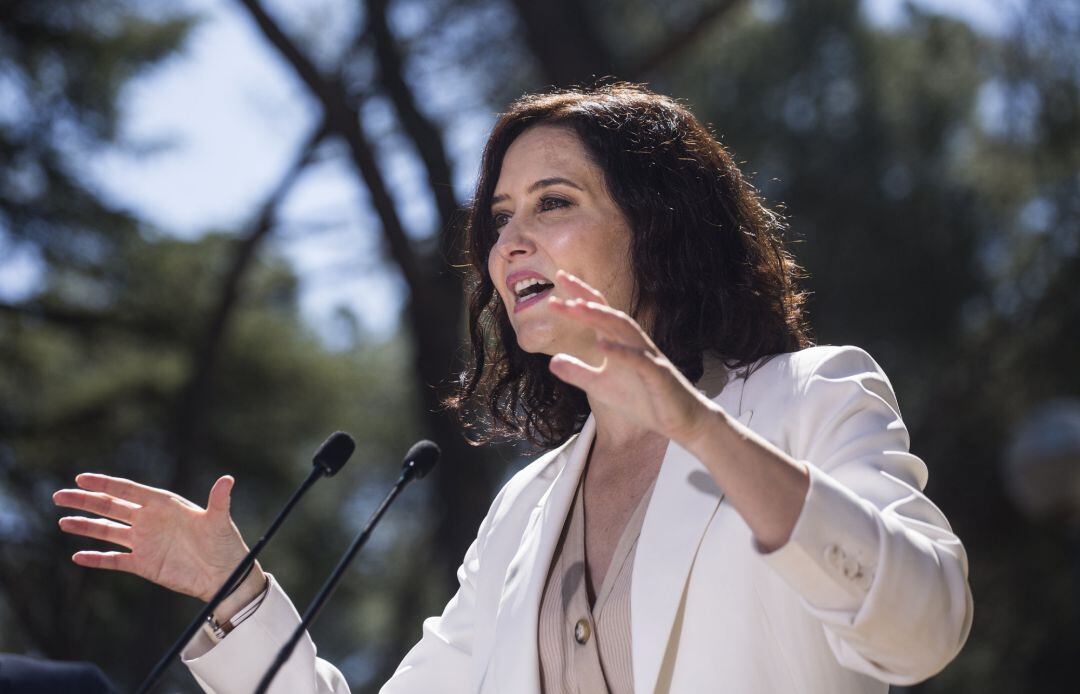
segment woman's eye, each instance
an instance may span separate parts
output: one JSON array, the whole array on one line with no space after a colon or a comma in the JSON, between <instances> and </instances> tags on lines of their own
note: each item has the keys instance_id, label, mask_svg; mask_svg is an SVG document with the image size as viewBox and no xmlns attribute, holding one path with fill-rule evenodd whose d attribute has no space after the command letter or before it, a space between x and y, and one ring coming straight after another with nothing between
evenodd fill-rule
<instances>
[{"instance_id":1,"label":"woman's eye","mask_svg":"<svg viewBox=\"0 0 1080 694\"><path fill-rule=\"evenodd\" d=\"M564 199L552 197L543 197L540 202L540 211L548 211L560 208L567 207L571 204Z\"/></svg>"},{"instance_id":2,"label":"woman's eye","mask_svg":"<svg viewBox=\"0 0 1080 694\"><path fill-rule=\"evenodd\" d=\"M537 208L539 212L544 212L562 208L568 207L572 204L565 199L554 197L544 197L539 200ZM505 212L493 213L491 218L494 228L499 229L504 226L509 222L511 215Z\"/></svg>"}]
</instances>

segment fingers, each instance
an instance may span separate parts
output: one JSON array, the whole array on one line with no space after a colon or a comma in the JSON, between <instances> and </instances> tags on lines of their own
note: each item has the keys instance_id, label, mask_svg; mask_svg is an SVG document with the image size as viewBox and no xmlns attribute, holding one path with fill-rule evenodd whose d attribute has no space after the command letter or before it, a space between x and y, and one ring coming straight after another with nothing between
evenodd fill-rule
<instances>
[{"instance_id":1,"label":"fingers","mask_svg":"<svg viewBox=\"0 0 1080 694\"><path fill-rule=\"evenodd\" d=\"M61 530L67 533L78 535L113 543L132 549L132 527L104 519L95 519L80 517L65 517L60 519L59 524Z\"/></svg>"},{"instance_id":2,"label":"fingers","mask_svg":"<svg viewBox=\"0 0 1080 694\"><path fill-rule=\"evenodd\" d=\"M134 566L134 561L131 554L126 552L107 552L81 551L72 555L72 561L78 565L90 568L122 571L130 573L137 573Z\"/></svg>"},{"instance_id":3,"label":"fingers","mask_svg":"<svg viewBox=\"0 0 1080 694\"><path fill-rule=\"evenodd\" d=\"M597 341L606 359L615 362L620 362L648 380L652 380L658 374L657 367L662 367L662 360L646 348L635 347L607 340L601 339ZM602 367L594 367L569 354L561 353L553 356L548 368L561 380L588 391L590 386L600 377L606 368L607 360Z\"/></svg>"},{"instance_id":4,"label":"fingers","mask_svg":"<svg viewBox=\"0 0 1080 694\"><path fill-rule=\"evenodd\" d=\"M566 294L571 298L578 298L607 305L607 301L601 293L576 276L562 270L556 272L556 282L560 283Z\"/></svg>"},{"instance_id":5,"label":"fingers","mask_svg":"<svg viewBox=\"0 0 1080 694\"><path fill-rule=\"evenodd\" d=\"M607 357L633 366L660 366L659 359L648 348L636 347L604 339L599 339L597 344Z\"/></svg>"},{"instance_id":6,"label":"fingers","mask_svg":"<svg viewBox=\"0 0 1080 694\"><path fill-rule=\"evenodd\" d=\"M104 493L70 489L56 491L53 496L54 503L58 506L84 511L108 518L131 524L134 517L134 512L141 507L125 500L115 498Z\"/></svg>"},{"instance_id":7,"label":"fingers","mask_svg":"<svg viewBox=\"0 0 1080 694\"><path fill-rule=\"evenodd\" d=\"M553 356L549 363L549 370L563 381L587 391L593 381L601 376L604 367L594 367L571 355L560 353Z\"/></svg>"},{"instance_id":8,"label":"fingers","mask_svg":"<svg viewBox=\"0 0 1080 694\"><path fill-rule=\"evenodd\" d=\"M144 506L156 500L170 499L173 495L168 492L134 482L130 480L94 473L83 473L76 476L75 480L77 485L83 489L90 491L100 492Z\"/></svg>"},{"instance_id":9,"label":"fingers","mask_svg":"<svg viewBox=\"0 0 1080 694\"><path fill-rule=\"evenodd\" d=\"M593 301L584 301L579 299L564 301L552 297L547 300L553 309L587 324L602 335L632 346L653 347L652 342L633 318L621 311Z\"/></svg>"},{"instance_id":10,"label":"fingers","mask_svg":"<svg viewBox=\"0 0 1080 694\"><path fill-rule=\"evenodd\" d=\"M235 483L234 477L226 475L219 478L213 486L210 492L207 505L208 512L228 515L231 503L231 491Z\"/></svg>"}]
</instances>

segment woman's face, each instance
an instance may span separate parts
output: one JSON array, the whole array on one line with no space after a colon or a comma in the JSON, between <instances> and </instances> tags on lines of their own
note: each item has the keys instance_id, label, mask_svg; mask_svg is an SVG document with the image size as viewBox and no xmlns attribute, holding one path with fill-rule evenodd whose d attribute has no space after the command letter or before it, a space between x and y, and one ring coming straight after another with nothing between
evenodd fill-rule
<instances>
[{"instance_id":1,"label":"woman's face","mask_svg":"<svg viewBox=\"0 0 1080 694\"><path fill-rule=\"evenodd\" d=\"M553 294L565 299L561 288L553 289L556 273L559 268L580 278L603 294L612 307L629 312L633 294L633 277L629 254L631 234L628 224L605 188L602 170L591 161L576 133L565 127L538 125L525 130L507 149L490 209L499 235L488 257L488 271L513 324L519 346L526 352L552 354L564 351L592 363L599 362L593 331L551 311L546 298Z\"/></svg>"}]
</instances>

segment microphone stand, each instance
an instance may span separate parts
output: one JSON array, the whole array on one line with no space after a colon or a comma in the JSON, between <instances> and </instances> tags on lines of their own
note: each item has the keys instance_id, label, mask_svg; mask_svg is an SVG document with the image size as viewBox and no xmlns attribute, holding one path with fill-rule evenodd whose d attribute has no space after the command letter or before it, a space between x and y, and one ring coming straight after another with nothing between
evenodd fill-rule
<instances>
[{"instance_id":1,"label":"microphone stand","mask_svg":"<svg viewBox=\"0 0 1080 694\"><path fill-rule=\"evenodd\" d=\"M242 581L262 550L277 531L296 504L319 478L335 474L350 456L355 445L347 434L339 432L330 437L319 449L311 472L277 515L265 533L255 544L223 584L186 628L179 638L158 662L140 686L135 694L147 694L162 676L171 663L215 609ZM338 457L345 455L343 460L325 461L325 453Z\"/></svg>"},{"instance_id":2,"label":"microphone stand","mask_svg":"<svg viewBox=\"0 0 1080 694\"><path fill-rule=\"evenodd\" d=\"M289 658L300 640L317 617L337 586L356 555L365 543L376 525L392 502L411 480L424 477L437 461L439 453L436 445L427 441L422 441L413 447L406 458L401 475L391 490L371 516L364 527L354 540L318 593L306 610L300 623L293 632L289 639L278 652L275 659L260 681L255 694L265 694L277 673ZM425 449L424 444L430 447Z\"/></svg>"}]
</instances>

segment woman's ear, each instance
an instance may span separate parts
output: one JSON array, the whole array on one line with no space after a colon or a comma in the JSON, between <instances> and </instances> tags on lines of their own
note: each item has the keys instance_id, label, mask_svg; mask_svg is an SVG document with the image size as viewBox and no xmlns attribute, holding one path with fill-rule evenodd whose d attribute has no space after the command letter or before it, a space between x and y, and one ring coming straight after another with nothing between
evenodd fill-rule
<instances>
[{"instance_id":1,"label":"woman's ear","mask_svg":"<svg viewBox=\"0 0 1080 694\"><path fill-rule=\"evenodd\" d=\"M637 286L635 282L634 292L631 302L631 309L629 314L642 328L651 338L655 338L656 310L655 304L650 301L646 301L640 294Z\"/></svg>"}]
</instances>

